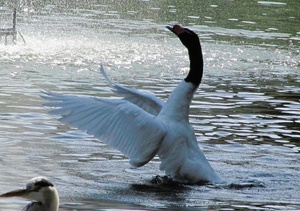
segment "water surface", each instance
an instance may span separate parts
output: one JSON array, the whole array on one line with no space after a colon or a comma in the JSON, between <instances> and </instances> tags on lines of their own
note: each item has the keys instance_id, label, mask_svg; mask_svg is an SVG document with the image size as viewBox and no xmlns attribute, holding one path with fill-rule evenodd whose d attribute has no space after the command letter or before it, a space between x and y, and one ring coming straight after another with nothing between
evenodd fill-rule
<instances>
[{"instance_id":1,"label":"water surface","mask_svg":"<svg viewBox=\"0 0 300 211\"><path fill-rule=\"evenodd\" d=\"M18 7L18 27L27 42L25 46L20 38L17 45L0 45L0 106L0 189L4 192L23 186L29 178L39 175L48 176L58 188L61 198L61 210L90 210L113 209L157 210L161 209L186 210L208 209L281 210L300 209L299 178L300 124L299 27L299 14L296 9L300 4L296 1L283 1L279 2L263 1L240 2L234 1L193 1L185 6L179 1L150 1L92 1L88 3L48 1L42 4L34 1L29 4L2 3L2 10L9 10L13 5ZM233 185L225 186L199 186L181 185L169 186L151 185L148 181L156 175L164 175L159 170L159 161L157 157L143 168L134 169L128 163L128 159L120 153L85 133L58 122L57 117L48 114L49 109L43 106L44 101L39 97L41 89L71 94L109 97L113 96L105 80L97 70L100 63L105 65L112 79L124 85L153 92L162 99L166 99L175 86L184 78L188 70L188 59L186 51L177 39L164 26L176 22L181 23L188 26L199 34L202 42L205 62L205 74L203 82L195 95L191 108L191 120L201 148L219 175ZM0 200L0 210L20 210L28 201L18 199Z\"/></svg>"}]
</instances>

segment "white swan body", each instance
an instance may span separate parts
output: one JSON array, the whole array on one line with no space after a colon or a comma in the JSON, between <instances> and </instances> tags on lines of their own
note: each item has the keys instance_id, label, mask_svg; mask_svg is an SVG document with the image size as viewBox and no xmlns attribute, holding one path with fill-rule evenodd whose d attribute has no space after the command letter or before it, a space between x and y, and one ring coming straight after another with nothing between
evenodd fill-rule
<instances>
[{"instance_id":1,"label":"white swan body","mask_svg":"<svg viewBox=\"0 0 300 211\"><path fill-rule=\"evenodd\" d=\"M216 182L220 182L220 179L213 169L200 149L193 129L189 122L189 107L194 93L197 87L191 83L184 80L173 90L165 105L156 118L161 121L167 130L167 134L162 143L159 150L158 155L162 162L161 161L160 169L165 171L167 176L169 175L176 180L186 183L197 183L203 181Z\"/></svg>"},{"instance_id":2,"label":"white swan body","mask_svg":"<svg viewBox=\"0 0 300 211\"><path fill-rule=\"evenodd\" d=\"M51 113L62 115L61 121L83 130L124 153L129 158L132 165L138 167L144 165L148 162L157 154L161 161L160 169L165 171L166 175L171 177L177 181L187 183L214 182L220 182L221 180L215 172L200 149L193 129L189 122L189 108L193 95L201 80L202 74L196 73L191 70L190 73L196 74L197 80L188 78L190 75L177 86L171 94L166 103L159 99L153 94L145 93L132 88L127 88L110 80L101 65L100 70L104 76L113 88L113 91L123 97L123 99L109 99L73 96L68 96L49 92L45 92L43 97L53 102L45 104L48 106L57 107ZM198 36L193 33L191 36L198 39ZM186 39L182 35L179 39ZM193 59L190 54L191 65ZM191 33L190 29L187 33Z\"/></svg>"}]
</instances>

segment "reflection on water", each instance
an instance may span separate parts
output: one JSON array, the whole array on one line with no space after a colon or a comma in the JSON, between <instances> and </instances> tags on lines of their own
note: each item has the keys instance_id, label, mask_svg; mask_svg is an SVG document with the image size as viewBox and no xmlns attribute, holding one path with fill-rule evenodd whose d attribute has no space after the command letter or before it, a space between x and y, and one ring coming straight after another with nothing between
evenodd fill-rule
<instances>
[{"instance_id":1,"label":"reflection on water","mask_svg":"<svg viewBox=\"0 0 300 211\"><path fill-rule=\"evenodd\" d=\"M299 46L299 14L298 9L299 5L299 1L295 0L289 0L288 2L256 1L238 1L216 0L212 1L198 0L190 1L188 5L184 1L176 0L169 0L159 1L155 0L143 1L134 1L126 0L121 2L117 0L104 0L100 1L92 0L87 3L75 1L63 1L59 0L43 1L38 1L33 0L26 1L2 3L4 6L17 7L20 13L19 19L25 19L27 23L38 25L41 24L49 29L49 25L55 24L57 29L50 34L56 34L56 30L68 31L79 30L83 33L87 28L91 28L95 30L98 28L106 28L106 31L121 33L138 34L150 31L152 36L158 36L157 32L157 24L164 24L178 21L184 25L193 25L208 33L212 41L218 40L227 41L231 43L246 43L275 46L282 45L288 46L293 48L294 45Z\"/></svg>"},{"instance_id":2,"label":"reflection on water","mask_svg":"<svg viewBox=\"0 0 300 211\"><path fill-rule=\"evenodd\" d=\"M279 2L263 1L250 2L224 1L193 1L185 6L181 1L150 1L90 1L86 3L71 1L22 1L18 5L18 27L25 37L28 45L5 46L0 44L0 135L0 188L3 192L14 189L24 184L28 179L38 175L48 176L57 186L61 197L61 210L137 209L156 210L168 208L175 210L196 210L201 208L222 209L283 209L300 209L299 186L300 117L299 84L299 28L298 1ZM108 97L113 96L106 82L97 70L99 64L103 62L113 80L131 87L151 91L164 100L188 71L187 55L178 40L163 27L176 21L190 26L201 36L205 61L205 76L191 107L191 119L201 147L215 169L231 186L155 186L148 183L154 175L161 175L158 157L142 168L136 169L129 166L128 159L118 152L82 132L59 123L55 117L48 114L48 109L42 106L44 102L39 96L41 90L46 89L65 93ZM26 203L23 199L0 200L0 210L20 210ZM4 9L14 3L0 3Z\"/></svg>"}]
</instances>

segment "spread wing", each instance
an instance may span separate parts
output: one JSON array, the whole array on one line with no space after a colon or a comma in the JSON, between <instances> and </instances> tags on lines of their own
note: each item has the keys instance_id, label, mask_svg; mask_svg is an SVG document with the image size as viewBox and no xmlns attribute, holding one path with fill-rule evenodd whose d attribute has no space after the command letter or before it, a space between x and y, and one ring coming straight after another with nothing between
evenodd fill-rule
<instances>
[{"instance_id":1,"label":"spread wing","mask_svg":"<svg viewBox=\"0 0 300 211\"><path fill-rule=\"evenodd\" d=\"M149 113L155 115L156 117L161 110L164 104L164 101L156 97L153 93L149 92L142 92L134 88L128 88L121 85L112 81L111 80L106 73L102 65L101 65L99 69L105 78L109 83L113 89L111 90L118 95L123 97L123 99L128 101L136 105Z\"/></svg>"},{"instance_id":2,"label":"spread wing","mask_svg":"<svg viewBox=\"0 0 300 211\"><path fill-rule=\"evenodd\" d=\"M156 155L162 140L166 132L164 126L152 115L146 112L137 106L125 100L117 99L108 99L89 97L61 95L63 94L48 92L42 92L45 94L42 97L50 101L46 106L55 107L50 113L61 115L60 121L83 130L101 140L111 146L119 150L130 158L130 163L135 166L141 166L147 163Z\"/></svg>"}]
</instances>

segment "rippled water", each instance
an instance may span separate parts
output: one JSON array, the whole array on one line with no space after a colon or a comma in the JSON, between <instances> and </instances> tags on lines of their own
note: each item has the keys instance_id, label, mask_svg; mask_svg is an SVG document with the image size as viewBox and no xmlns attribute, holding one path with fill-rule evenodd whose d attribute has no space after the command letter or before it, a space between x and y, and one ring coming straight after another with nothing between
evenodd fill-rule
<instances>
[{"instance_id":1,"label":"rippled water","mask_svg":"<svg viewBox=\"0 0 300 211\"><path fill-rule=\"evenodd\" d=\"M26 45L18 38L18 45L0 45L0 135L0 191L4 192L23 186L29 178L39 175L48 176L59 189L61 200L61 210L137 209L148 210L168 209L177 210L218 209L270 210L277 209L285 210L300 209L300 153L300 119L299 28L299 14L292 9L299 5L296 1L280 2L261 1L244 5L244 10L237 1L220 1L212 2L196 1L187 6L177 1L142 1L117 3L113 1L86 3L55 2L39 5L33 0L31 5L18 4L18 27L26 41ZM189 70L186 52L177 39L164 26L176 21L188 25L199 34L202 41L205 60L205 76L191 107L191 120L198 138L199 144L216 171L231 185L223 186L192 186L186 185L168 186L150 185L149 180L159 173L159 159L155 159L142 168L133 169L122 154L80 131L58 122L56 116L51 116L43 105L44 101L39 97L40 91L45 89L65 93L108 97L112 95L106 82L97 70L100 63L104 64L113 80L125 85L153 92L164 100ZM20 199L0 199L0 210L19 210L28 202ZM228 13L234 4L236 13ZM261 15L249 15L255 11Z\"/></svg>"}]
</instances>

